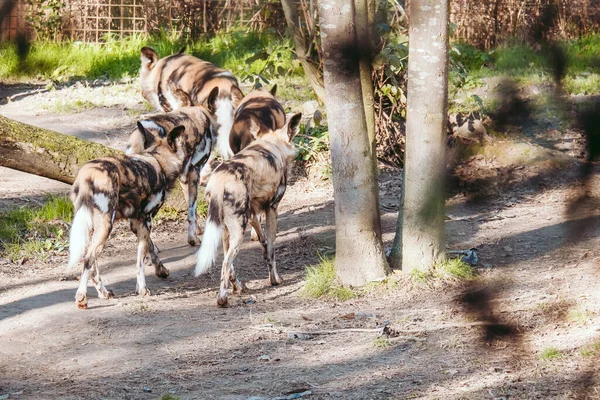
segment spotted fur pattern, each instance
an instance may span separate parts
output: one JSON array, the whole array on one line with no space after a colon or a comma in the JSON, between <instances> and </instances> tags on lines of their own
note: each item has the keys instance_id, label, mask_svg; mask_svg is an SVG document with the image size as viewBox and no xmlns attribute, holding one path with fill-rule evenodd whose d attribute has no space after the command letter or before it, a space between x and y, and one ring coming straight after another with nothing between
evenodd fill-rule
<instances>
[{"instance_id":1,"label":"spotted fur pattern","mask_svg":"<svg viewBox=\"0 0 600 400\"><path fill-rule=\"evenodd\" d=\"M182 135L182 149L184 156L183 168L180 181L188 206L188 232L187 239L189 244L193 246L198 242L197 235L197 217L196 213L198 186L201 171L208 159L215 141L213 132L217 130L217 125L207 109L201 106L195 107L183 107L176 111L152 116L140 121L130 136L126 152L128 154L142 153L146 147L151 146L160 141L166 141L166 133L178 126L182 126L186 129Z\"/></svg>"},{"instance_id":2,"label":"spotted fur pattern","mask_svg":"<svg viewBox=\"0 0 600 400\"><path fill-rule=\"evenodd\" d=\"M248 222L254 227L264 248L264 256L269 269L270 284L275 285L283 282L277 273L274 250L274 243L277 226L277 207L284 194L295 154L291 141L298 131L301 114L297 114L290 118L289 123L280 129L264 134L229 160L222 163L210 177L206 190L206 197L209 207L202 244L197 256L195 275L198 276L208 271L214 261L219 242L222 241L224 256L221 275L221 285L218 300L218 306L227 306L227 291L231 282L234 292L242 292L242 285L236 276L233 266L233 262L240 248ZM266 222L266 236L263 232L256 217L264 211Z\"/></svg>"},{"instance_id":3,"label":"spotted fur pattern","mask_svg":"<svg viewBox=\"0 0 600 400\"><path fill-rule=\"evenodd\" d=\"M286 121L285 111L280 103L274 97L277 87L276 85L269 91L260 89L252 91L246 95L239 105L235 113L233 125L229 138L231 151L236 154L247 146L255 139L265 134L282 128Z\"/></svg>"},{"instance_id":4,"label":"spotted fur pattern","mask_svg":"<svg viewBox=\"0 0 600 400\"><path fill-rule=\"evenodd\" d=\"M156 276L167 277L170 273L162 264L159 258L157 249L150 239L153 217L161 207L168 192L181 172L185 156L183 150L182 133L185 128L180 126L171 130L166 136L166 141L157 141L140 154L96 159L83 165L79 171L71 190L71 199L74 205L75 215L70 236L70 265L74 265L83 260L83 266L79 288L76 295L76 301L79 308L87 309L87 283L90 276L101 298L113 297L112 291L106 289L101 280L97 263L97 258L104 246L112 230L114 221L118 219L128 219L132 230L138 237L136 292L142 296L150 293L145 284L144 268L149 259L155 268ZM156 140L150 135L145 135L145 140L149 142Z\"/></svg>"},{"instance_id":5,"label":"spotted fur pattern","mask_svg":"<svg viewBox=\"0 0 600 400\"><path fill-rule=\"evenodd\" d=\"M158 54L152 49L144 46L141 50L141 61L140 82L143 96L158 110L168 112L186 106L207 105L219 125L219 129L216 133L219 141L217 148L224 158L229 158L232 154L229 149L228 140L233 122L234 111L244 96L238 86L237 80L232 73L211 63L183 53L183 48L179 53L159 59ZM216 87L218 95L214 101L210 102L210 95Z\"/></svg>"}]
</instances>

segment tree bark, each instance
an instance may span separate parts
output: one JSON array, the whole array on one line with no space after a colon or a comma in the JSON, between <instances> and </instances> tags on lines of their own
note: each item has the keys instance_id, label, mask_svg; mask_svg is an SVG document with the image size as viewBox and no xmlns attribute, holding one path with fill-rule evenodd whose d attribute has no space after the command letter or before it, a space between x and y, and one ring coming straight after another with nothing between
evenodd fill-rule
<instances>
[{"instance_id":1,"label":"tree bark","mask_svg":"<svg viewBox=\"0 0 600 400\"><path fill-rule=\"evenodd\" d=\"M360 59L364 54L358 45L354 7L353 3L340 0L319 0L322 44L325 56L324 63L325 90L330 134L335 205L336 233L336 256L335 263L337 274L343 284L358 286L385 276L387 266L381 238L381 231L378 205L378 184L367 129L361 84Z\"/></svg>"},{"instance_id":2,"label":"tree bark","mask_svg":"<svg viewBox=\"0 0 600 400\"><path fill-rule=\"evenodd\" d=\"M292 0L281 0L282 5L288 28L289 29L293 39L297 57L303 68L307 80L312 87L319 102L324 103L325 101L325 92L322 79L316 66L309 61L310 56L307 52L307 45L301 31L295 2Z\"/></svg>"},{"instance_id":3,"label":"tree bark","mask_svg":"<svg viewBox=\"0 0 600 400\"><path fill-rule=\"evenodd\" d=\"M448 0L423 0L410 2L410 10L408 84L406 135L405 170L403 209L401 216L401 232L396 231L396 235L401 234L402 252L402 270L409 272L416 268L427 269L444 257L445 244L444 219L445 196L444 189L445 177L448 68L448 32L449 10Z\"/></svg>"},{"instance_id":4,"label":"tree bark","mask_svg":"<svg viewBox=\"0 0 600 400\"><path fill-rule=\"evenodd\" d=\"M373 53L373 39L372 30L375 20L375 2L372 0L354 0L355 8L356 34L357 32L358 47L361 51L363 56L359 59L359 64L361 84L367 129L371 152L373 160L376 165L376 142L375 123L374 98L371 66Z\"/></svg>"}]
</instances>

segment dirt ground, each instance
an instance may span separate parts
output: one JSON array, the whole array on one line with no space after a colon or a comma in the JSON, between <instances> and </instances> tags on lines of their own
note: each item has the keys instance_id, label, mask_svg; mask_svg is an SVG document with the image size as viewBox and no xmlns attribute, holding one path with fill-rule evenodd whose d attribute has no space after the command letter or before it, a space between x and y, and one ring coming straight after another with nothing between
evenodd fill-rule
<instances>
[{"instance_id":1,"label":"dirt ground","mask_svg":"<svg viewBox=\"0 0 600 400\"><path fill-rule=\"evenodd\" d=\"M479 277L474 283L446 282L416 284L396 270L386 284L375 285L351 301L313 300L301 296L305 266L319 262L319 254L330 253L335 245L332 185L299 177L291 184L281 204L276 254L285 284L270 288L260 246L247 241L235 265L248 290L242 297L231 296L229 309L216 308L219 272L215 267L207 276L193 278L195 248L187 246L185 221L158 223L153 233L163 261L172 274L164 281L147 272L151 298L135 297L135 237L120 223L99 260L104 282L117 297L101 301L90 286L88 311L78 310L73 299L78 285L63 256L19 265L0 259L0 399L156 399L168 395L184 399L560 399L600 399L600 209L598 205L598 165L590 182L592 197L568 209L582 185L573 183L580 166L581 134L576 131L548 132L544 143L524 134L522 147L546 156L529 164L506 163L501 156L477 156L461 166L463 175L477 177L454 188L446 209L448 249L479 248ZM0 102L1 115L122 148L136 116L146 108L139 94L122 95L122 103L66 114L45 110L39 104L84 93L95 98L103 89L126 94L131 89L115 86L109 90L106 86L70 88L29 94L40 87L4 87L0 97L13 96L13 100ZM46 192L67 193L68 186L15 171L0 168L0 208L38 202ZM385 246L391 245L398 211L400 172L383 168L379 178ZM386 325L396 334L388 339L379 338L376 328ZM486 189L480 197L461 194L471 185ZM541 355L555 349L556 358Z\"/></svg>"}]
</instances>

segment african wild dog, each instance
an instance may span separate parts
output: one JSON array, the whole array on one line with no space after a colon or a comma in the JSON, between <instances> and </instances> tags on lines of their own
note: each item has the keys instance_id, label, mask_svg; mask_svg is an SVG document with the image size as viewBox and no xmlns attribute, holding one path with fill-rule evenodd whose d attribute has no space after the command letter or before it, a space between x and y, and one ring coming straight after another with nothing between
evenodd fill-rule
<instances>
[{"instance_id":1,"label":"african wild dog","mask_svg":"<svg viewBox=\"0 0 600 400\"><path fill-rule=\"evenodd\" d=\"M209 111L200 105L195 107L183 107L178 110L169 113L152 116L138 122L145 130L144 134L138 127L131 133L126 151L126 154L142 153L146 147L154 145L158 141L166 141L168 132L177 126L184 126L185 130L182 138L184 158L183 167L180 180L188 206L188 231L187 240L190 245L194 246L198 242L196 212L198 187L200 172L210 156L215 139L213 135L213 129L216 129L216 125ZM209 104L213 104L214 99L218 93L218 88L214 88L210 95ZM151 140L145 140L146 135L150 134Z\"/></svg>"},{"instance_id":2,"label":"african wild dog","mask_svg":"<svg viewBox=\"0 0 600 400\"><path fill-rule=\"evenodd\" d=\"M129 219L131 230L138 236L137 260L136 264L137 274L136 292L141 296L150 294L145 282L144 268L149 259L154 266L156 275L165 278L170 274L158 258L157 249L150 239L153 216L157 213L164 201L167 193L181 173L184 157L182 134L185 128L179 125L168 133L166 141L158 141L141 154L102 158L86 162L79 171L71 190L71 199L74 205L75 213L70 234L69 265L74 267L83 257L83 266L79 288L76 295L76 301L79 308L87 309L87 284L92 267L92 278L100 298L113 298L113 292L105 288L101 280L97 263L97 258L107 240L116 219ZM148 142L156 140L138 123L138 128ZM93 234L90 241L90 234L93 230Z\"/></svg>"},{"instance_id":3,"label":"african wild dog","mask_svg":"<svg viewBox=\"0 0 600 400\"><path fill-rule=\"evenodd\" d=\"M277 84L269 91L260 89L252 91L243 98L235 112L233 126L229 138L229 144L233 154L236 154L247 146L254 140L262 135L282 128L286 121L286 117L285 112L282 106L274 97L277 89ZM251 132L251 123L257 124L259 128L257 132Z\"/></svg>"},{"instance_id":4,"label":"african wild dog","mask_svg":"<svg viewBox=\"0 0 600 400\"><path fill-rule=\"evenodd\" d=\"M147 100L158 110L168 112L184 106L204 105L214 87L218 87L218 95L213 112L219 128L217 132L217 149L222 156L227 159L232 155L228 140L233 122L234 111L244 96L238 86L238 82L232 73L211 63L183 53L183 48L179 53L165 57L159 60L157 53L149 47L142 47L141 52L141 62L140 81L143 97Z\"/></svg>"},{"instance_id":5,"label":"african wild dog","mask_svg":"<svg viewBox=\"0 0 600 400\"><path fill-rule=\"evenodd\" d=\"M233 263L241 245L248 221L254 227L264 248L264 256L269 268L270 284L276 285L282 282L277 272L274 251L274 243L277 226L277 207L285 192L288 177L296 154L291 141L298 131L301 114L295 114L283 128L264 134L232 158L222 163L211 176L207 184L206 197L209 207L201 248L197 254L197 263L195 269L195 277L205 273L214 262L217 249L222 239L224 254L221 276L221 284L217 303L224 308L227 304L227 290L231 281L235 293L242 292L242 285L236 276ZM266 214L266 239L256 217L262 210ZM256 122L251 122L250 127L251 133L256 134L260 128Z\"/></svg>"},{"instance_id":6,"label":"african wild dog","mask_svg":"<svg viewBox=\"0 0 600 400\"><path fill-rule=\"evenodd\" d=\"M274 97L278 86L274 85L270 91L264 89L260 89L252 91L246 95L236 110L234 117L234 121L230 136L229 143L232 153L236 154L247 146L258 137L275 130L280 129L285 125L286 117L283 107ZM253 241L258 240L257 232L253 227L251 230L251 237ZM258 130L252 131L252 126L258 126ZM261 217L259 217L259 224L261 221Z\"/></svg>"}]
</instances>

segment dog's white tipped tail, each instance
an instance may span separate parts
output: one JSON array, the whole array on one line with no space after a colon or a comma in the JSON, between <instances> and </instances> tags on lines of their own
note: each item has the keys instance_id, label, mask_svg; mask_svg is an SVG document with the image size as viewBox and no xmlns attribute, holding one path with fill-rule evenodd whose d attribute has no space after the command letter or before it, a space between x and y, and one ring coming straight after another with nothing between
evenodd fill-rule
<instances>
[{"instance_id":1,"label":"dog's white tipped tail","mask_svg":"<svg viewBox=\"0 0 600 400\"><path fill-rule=\"evenodd\" d=\"M90 240L90 232L92 228L92 216L89 208L85 206L81 206L76 212L72 224L70 233L69 256L69 267L75 266L81 259L84 255Z\"/></svg>"},{"instance_id":2,"label":"dog's white tipped tail","mask_svg":"<svg viewBox=\"0 0 600 400\"><path fill-rule=\"evenodd\" d=\"M223 159L227 160L233 156L233 151L232 151L229 143L229 139L234 120L234 108L231 99L218 99L216 103L216 119L219 126L217 134L217 145L216 143L217 150Z\"/></svg>"},{"instance_id":3,"label":"dog's white tipped tail","mask_svg":"<svg viewBox=\"0 0 600 400\"><path fill-rule=\"evenodd\" d=\"M197 262L194 273L196 277L197 277L207 272L214 263L215 257L221 241L222 228L210 219L207 219L200 249L197 254Z\"/></svg>"}]
</instances>

